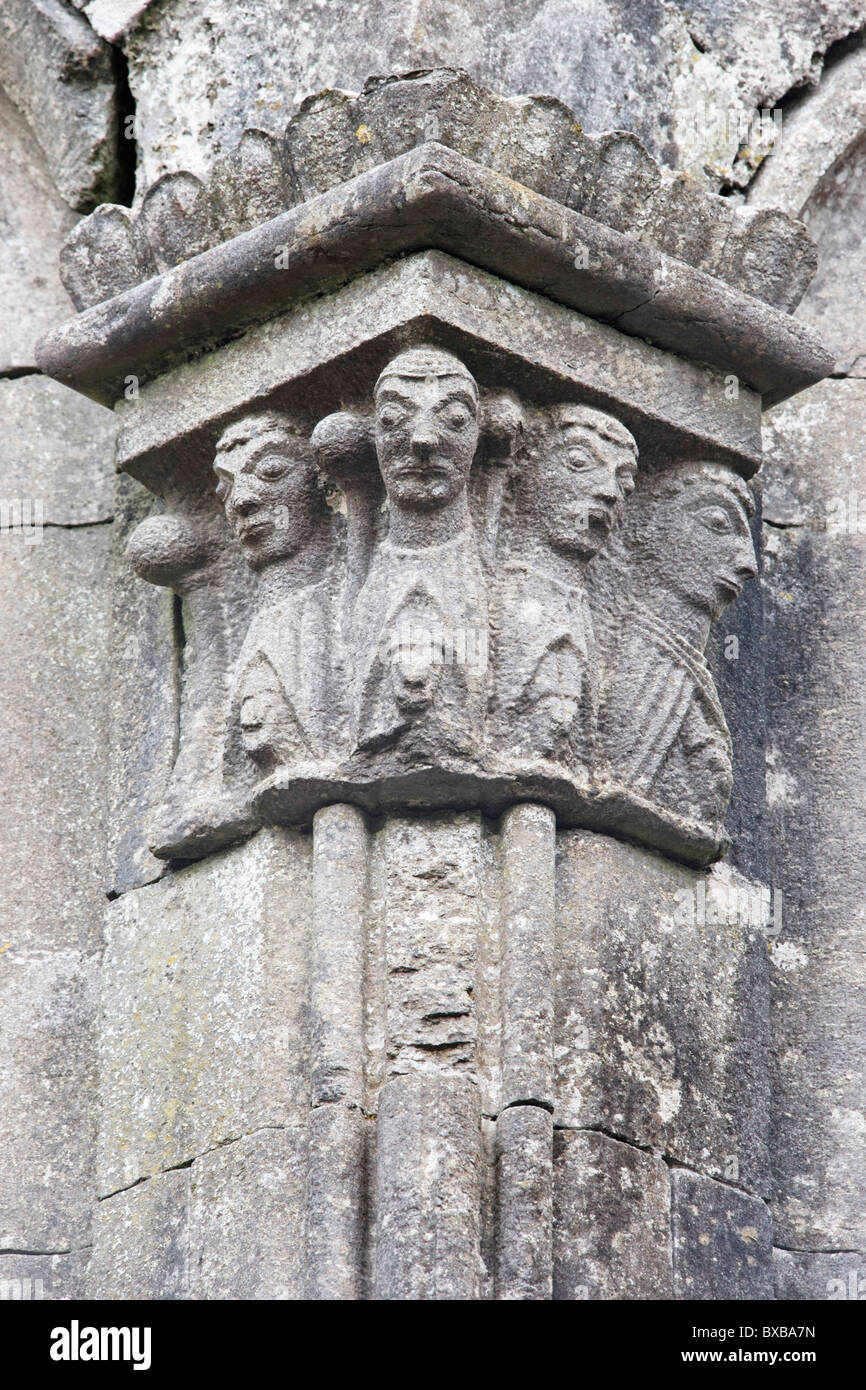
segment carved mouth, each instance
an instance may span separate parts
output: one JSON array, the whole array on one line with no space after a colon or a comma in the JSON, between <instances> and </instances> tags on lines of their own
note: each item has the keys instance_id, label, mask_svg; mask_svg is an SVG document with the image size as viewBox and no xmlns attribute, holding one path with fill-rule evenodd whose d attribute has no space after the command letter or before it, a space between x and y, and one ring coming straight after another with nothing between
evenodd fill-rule
<instances>
[{"instance_id":1,"label":"carved mouth","mask_svg":"<svg viewBox=\"0 0 866 1390\"><path fill-rule=\"evenodd\" d=\"M742 583L729 577L725 577L718 580L718 588L724 593L728 595L732 598L738 597L742 590Z\"/></svg>"},{"instance_id":2,"label":"carved mouth","mask_svg":"<svg viewBox=\"0 0 866 1390\"><path fill-rule=\"evenodd\" d=\"M263 517L254 520L247 523L240 528L238 533L240 540L246 540L258 538L272 529L272 522L267 518Z\"/></svg>"}]
</instances>

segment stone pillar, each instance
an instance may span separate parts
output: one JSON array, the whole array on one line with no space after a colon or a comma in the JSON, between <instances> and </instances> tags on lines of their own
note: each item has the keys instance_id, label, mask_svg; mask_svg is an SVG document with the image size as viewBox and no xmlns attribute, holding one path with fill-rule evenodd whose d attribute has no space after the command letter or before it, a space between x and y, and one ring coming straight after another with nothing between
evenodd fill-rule
<instances>
[{"instance_id":1,"label":"stone pillar","mask_svg":"<svg viewBox=\"0 0 866 1390\"><path fill-rule=\"evenodd\" d=\"M125 539L137 574L173 592L173 659L150 714L133 681L156 811L135 804L124 822L104 965L98 1215L89 1282L93 1295L407 1300L704 1299L771 1297L768 936L773 934L763 837L762 725L727 640L760 646L760 605L753 601L713 639L713 625L757 574L754 477L761 463L761 409L819 381L833 365L819 338L791 316L814 269L814 246L800 223L692 194L629 135L592 136L558 103L508 96L445 68L317 95L278 134L249 129L140 189L134 211L103 206L76 227L63 252L64 278L81 312L39 346L45 372L118 413L120 467L164 505Z\"/></svg>"}]
</instances>

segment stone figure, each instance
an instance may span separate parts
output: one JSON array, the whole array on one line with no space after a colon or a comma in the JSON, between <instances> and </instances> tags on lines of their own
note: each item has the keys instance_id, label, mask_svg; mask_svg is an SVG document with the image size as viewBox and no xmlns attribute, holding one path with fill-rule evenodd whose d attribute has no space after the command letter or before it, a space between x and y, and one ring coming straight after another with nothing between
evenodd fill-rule
<instances>
[{"instance_id":1,"label":"stone figure","mask_svg":"<svg viewBox=\"0 0 866 1390\"><path fill-rule=\"evenodd\" d=\"M755 508L747 485L735 471L718 463L686 462L645 477L607 551L593 571L592 599L605 660L600 713L599 782L609 789L626 789L631 802L650 805L710 836L720 839L731 788L731 741L717 692L703 655L711 624L758 571L748 519Z\"/></svg>"},{"instance_id":2,"label":"stone figure","mask_svg":"<svg viewBox=\"0 0 866 1390\"><path fill-rule=\"evenodd\" d=\"M543 443L530 454L515 479L514 515L499 588L495 625L495 690L491 705L491 724L501 745L520 758L552 760L566 765L580 783L586 780L597 701L593 629L585 587L586 568L608 538L634 485L638 446L623 424L599 410L573 403L555 406Z\"/></svg>"},{"instance_id":3,"label":"stone figure","mask_svg":"<svg viewBox=\"0 0 866 1390\"><path fill-rule=\"evenodd\" d=\"M437 348L419 347L401 353L385 366L375 386L375 446L387 499L389 526L387 535L376 548L354 610L354 714L357 750L373 752L390 749L411 760L472 757L482 738L486 691L488 623L486 589L470 512L467 486L480 432L479 387L461 360Z\"/></svg>"},{"instance_id":4,"label":"stone figure","mask_svg":"<svg viewBox=\"0 0 866 1390\"><path fill-rule=\"evenodd\" d=\"M242 749L264 777L280 768L321 760L339 739L339 679L333 665L340 660L333 638L333 596L327 568L331 556L330 519L319 483L313 449L306 434L285 414L269 412L246 415L229 426L218 440L214 468L219 480L217 490L228 520L259 583L259 606L238 658L230 703L230 730L238 730Z\"/></svg>"}]
</instances>

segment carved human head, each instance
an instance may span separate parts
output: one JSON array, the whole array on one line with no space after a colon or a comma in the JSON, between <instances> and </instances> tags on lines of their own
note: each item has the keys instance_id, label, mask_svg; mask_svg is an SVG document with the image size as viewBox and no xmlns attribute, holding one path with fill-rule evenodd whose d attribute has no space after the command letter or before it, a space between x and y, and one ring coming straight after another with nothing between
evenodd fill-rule
<instances>
[{"instance_id":1,"label":"carved human head","mask_svg":"<svg viewBox=\"0 0 866 1390\"><path fill-rule=\"evenodd\" d=\"M219 480L217 487L230 526L244 550L249 566L257 570L292 556L305 547L323 521L324 511L312 446L306 436L288 415L272 411L249 414L232 423L217 440L214 468Z\"/></svg>"},{"instance_id":2,"label":"carved human head","mask_svg":"<svg viewBox=\"0 0 866 1390\"><path fill-rule=\"evenodd\" d=\"M383 370L375 386L375 440L379 463L389 500L406 509L422 511L439 510L455 500L466 487L479 436L479 389L472 375L459 359L446 351L430 347L419 347L398 354Z\"/></svg>"},{"instance_id":3,"label":"carved human head","mask_svg":"<svg viewBox=\"0 0 866 1390\"><path fill-rule=\"evenodd\" d=\"M626 515L617 543L629 556L632 588L637 595L644 586L665 592L714 620L758 572L749 521L755 507L748 485L733 469L721 463L688 461L647 476Z\"/></svg>"},{"instance_id":4,"label":"carved human head","mask_svg":"<svg viewBox=\"0 0 866 1390\"><path fill-rule=\"evenodd\" d=\"M550 548L586 561L600 550L621 514L626 497L633 490L638 448L630 431L615 418L599 410L576 404L562 404L553 409L553 446L536 462L529 505L535 511L538 533Z\"/></svg>"}]
</instances>

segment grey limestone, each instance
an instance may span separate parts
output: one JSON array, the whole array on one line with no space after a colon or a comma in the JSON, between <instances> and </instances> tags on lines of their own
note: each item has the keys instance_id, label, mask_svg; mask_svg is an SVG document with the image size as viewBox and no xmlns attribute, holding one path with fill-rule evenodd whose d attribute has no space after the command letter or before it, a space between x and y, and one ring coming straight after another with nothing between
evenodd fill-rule
<instances>
[{"instance_id":1,"label":"grey limestone","mask_svg":"<svg viewBox=\"0 0 866 1390\"><path fill-rule=\"evenodd\" d=\"M269 829L245 845L158 882L124 893L108 910L100 1039L103 1101L98 1148L98 1183L101 1196L197 1157L254 1129L299 1123L309 1103L307 1017L310 850L303 837Z\"/></svg>"},{"instance_id":2,"label":"grey limestone","mask_svg":"<svg viewBox=\"0 0 866 1390\"><path fill-rule=\"evenodd\" d=\"M498 1301L543 1301L552 1298L553 1278L553 1122L550 1113L535 1105L515 1105L503 1110L496 1123L495 1149L496 1159L496 1255L495 1295Z\"/></svg>"},{"instance_id":3,"label":"grey limestone","mask_svg":"<svg viewBox=\"0 0 866 1390\"><path fill-rule=\"evenodd\" d=\"M760 925L760 885L737 884L716 870L708 876L676 865L652 853L596 834L569 832L559 836L557 874L557 969L556 992L557 1123L576 1128L597 1128L617 1138L663 1151L667 1156L719 1178L733 1175L746 1189L768 1192L768 946Z\"/></svg>"},{"instance_id":4,"label":"grey limestone","mask_svg":"<svg viewBox=\"0 0 866 1390\"><path fill-rule=\"evenodd\" d=\"M263 1129L243 1137L195 1160L189 1172L189 1297L195 1300L239 1299L265 1302L303 1299L306 1256L304 1222L308 1138L302 1125L283 1129Z\"/></svg>"},{"instance_id":5,"label":"grey limestone","mask_svg":"<svg viewBox=\"0 0 866 1390\"><path fill-rule=\"evenodd\" d=\"M75 215L57 192L43 153L25 121L0 86L0 220L4 236L4 255L0 273L0 308L3 322L0 331L0 371L35 368L35 343L41 335L69 317L72 304L58 273L58 256L61 245L76 223Z\"/></svg>"},{"instance_id":6,"label":"grey limestone","mask_svg":"<svg viewBox=\"0 0 866 1390\"><path fill-rule=\"evenodd\" d=\"M93 1245L85 1283L86 1295L90 1299L109 1300L182 1301L190 1297L190 1170L184 1169L160 1173L126 1190L117 1192L98 1203L94 1214Z\"/></svg>"},{"instance_id":7,"label":"grey limestone","mask_svg":"<svg viewBox=\"0 0 866 1390\"><path fill-rule=\"evenodd\" d=\"M16 497L40 502L43 522L49 525L78 526L111 520L113 509L113 456L116 425L111 413L54 382L36 374L0 381L0 409L6 422L6 446L0 472L0 496L7 501Z\"/></svg>"},{"instance_id":8,"label":"grey limestone","mask_svg":"<svg viewBox=\"0 0 866 1390\"><path fill-rule=\"evenodd\" d=\"M0 82L11 100L19 107L43 150L58 191L73 209L89 212L100 201L112 198L118 179L118 122L114 68L109 47L94 31L83 17L60 0L5 0L0 17Z\"/></svg>"},{"instance_id":9,"label":"grey limestone","mask_svg":"<svg viewBox=\"0 0 866 1390\"><path fill-rule=\"evenodd\" d=\"M7 1251L73 1252L89 1244L92 1203L92 1170L94 1146L96 1077L94 1040L99 981L98 958L72 950L26 951L5 940L0 958L0 1012L4 1065L0 1074L0 1107L4 1161L0 1190L0 1248Z\"/></svg>"},{"instance_id":10,"label":"grey limestone","mask_svg":"<svg viewBox=\"0 0 866 1390\"><path fill-rule=\"evenodd\" d=\"M765 1203L734 1188L683 1169L674 1169L671 1175L671 1214L675 1297L686 1300L772 1300L774 1296L770 1213Z\"/></svg>"},{"instance_id":11,"label":"grey limestone","mask_svg":"<svg viewBox=\"0 0 866 1390\"><path fill-rule=\"evenodd\" d=\"M665 1300L673 1297L670 1221L670 1182L667 1168L658 1156L598 1133L556 1129L554 1137L554 1205L553 1298L557 1300Z\"/></svg>"},{"instance_id":12,"label":"grey limestone","mask_svg":"<svg viewBox=\"0 0 866 1390\"><path fill-rule=\"evenodd\" d=\"M477 1299L482 1275L480 1201L482 1156L479 1094L474 1081L458 1076L413 1074L394 1078L386 1083L380 1094L377 1140L375 1298L382 1300L433 1300L460 1301Z\"/></svg>"}]
</instances>

